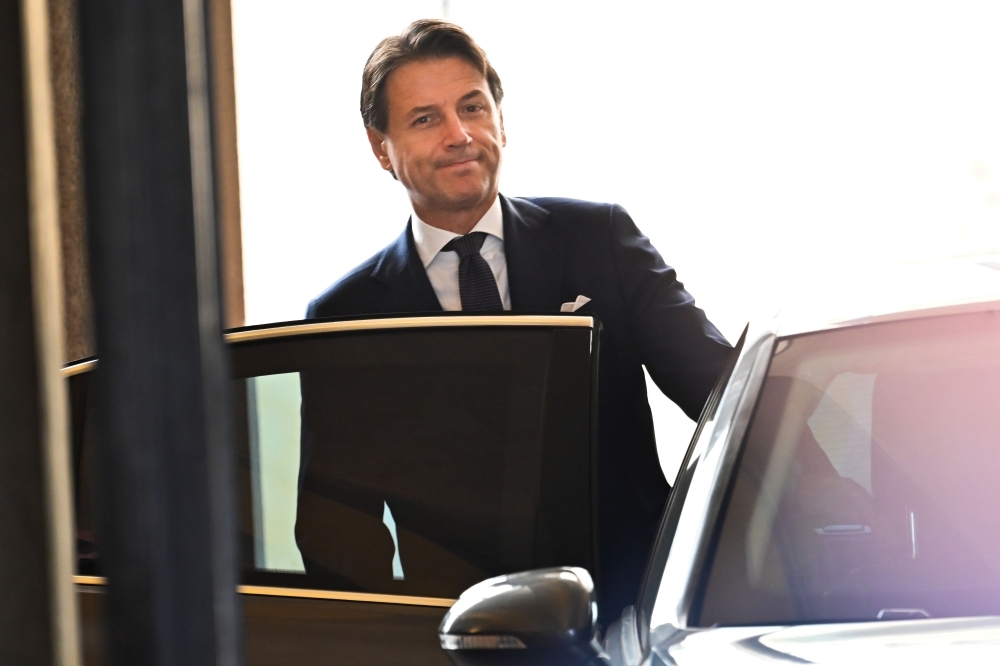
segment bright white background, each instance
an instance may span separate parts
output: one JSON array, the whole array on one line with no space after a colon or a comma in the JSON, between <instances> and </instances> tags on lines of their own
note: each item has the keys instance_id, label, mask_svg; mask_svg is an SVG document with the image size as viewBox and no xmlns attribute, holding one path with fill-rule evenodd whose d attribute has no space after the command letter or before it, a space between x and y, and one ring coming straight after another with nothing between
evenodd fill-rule
<instances>
[{"instance_id":1,"label":"bright white background","mask_svg":"<svg viewBox=\"0 0 1000 666\"><path fill-rule=\"evenodd\" d=\"M759 306L869 268L1000 249L1000 2L730 2L403 0L361 2L233 0L233 8L247 323L300 319L310 298L400 234L410 210L404 192L371 157L358 110L361 72L366 57L382 37L400 32L412 19L445 15L464 26L486 50L503 81L507 138L501 189L507 195L566 196L622 203L730 341ZM692 426L665 398L651 395L664 469L672 479Z\"/></svg>"}]
</instances>

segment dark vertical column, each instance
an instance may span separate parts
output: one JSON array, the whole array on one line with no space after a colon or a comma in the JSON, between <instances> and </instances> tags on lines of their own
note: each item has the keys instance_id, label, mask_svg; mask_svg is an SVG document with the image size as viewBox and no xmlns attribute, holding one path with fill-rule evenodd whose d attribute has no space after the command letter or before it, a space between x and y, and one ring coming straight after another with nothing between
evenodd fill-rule
<instances>
[{"instance_id":1,"label":"dark vertical column","mask_svg":"<svg viewBox=\"0 0 1000 666\"><path fill-rule=\"evenodd\" d=\"M0 605L0 664L44 664L52 662L47 553L43 492L39 386L32 302L26 132L21 29L19 2L0 0L0 545L0 587L3 591L3 601Z\"/></svg>"},{"instance_id":2,"label":"dark vertical column","mask_svg":"<svg viewBox=\"0 0 1000 666\"><path fill-rule=\"evenodd\" d=\"M76 603L72 586L72 519L65 387L59 372L64 351L59 249L57 169L53 122L48 11L43 0L0 1L0 545L0 664L56 664L72 666L78 662Z\"/></svg>"},{"instance_id":3,"label":"dark vertical column","mask_svg":"<svg viewBox=\"0 0 1000 666\"><path fill-rule=\"evenodd\" d=\"M83 128L87 205L98 350L99 496L102 554L109 579L108 642L112 665L165 665L238 664L239 652L234 503L226 402L227 373L221 328L205 16L202 0L89 0L79 5L83 98Z\"/></svg>"}]
</instances>

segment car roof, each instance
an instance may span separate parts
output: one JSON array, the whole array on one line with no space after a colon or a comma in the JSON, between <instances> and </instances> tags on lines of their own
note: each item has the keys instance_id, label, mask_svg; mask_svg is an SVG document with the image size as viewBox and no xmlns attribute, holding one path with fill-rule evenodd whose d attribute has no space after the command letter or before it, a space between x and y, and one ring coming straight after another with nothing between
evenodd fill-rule
<instances>
[{"instance_id":1,"label":"car roof","mask_svg":"<svg viewBox=\"0 0 1000 666\"><path fill-rule=\"evenodd\" d=\"M781 337L837 328L883 322L979 311L1000 310L1000 253L908 264L867 272L846 272L825 283L811 285L786 301L787 305L762 312L758 319L771 322L768 328Z\"/></svg>"}]
</instances>

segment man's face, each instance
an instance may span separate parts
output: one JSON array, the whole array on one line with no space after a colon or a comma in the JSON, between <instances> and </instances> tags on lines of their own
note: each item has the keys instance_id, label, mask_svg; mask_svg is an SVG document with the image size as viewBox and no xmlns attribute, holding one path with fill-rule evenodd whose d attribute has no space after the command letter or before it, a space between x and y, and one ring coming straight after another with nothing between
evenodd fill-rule
<instances>
[{"instance_id":1,"label":"man's face","mask_svg":"<svg viewBox=\"0 0 1000 666\"><path fill-rule=\"evenodd\" d=\"M369 128L368 135L375 155L386 170L392 169L416 206L431 211L460 211L474 208L496 195L505 138L501 114L494 101L485 77L463 58L449 57L408 63L391 72L386 84L388 111L387 132L383 134Z\"/></svg>"}]
</instances>

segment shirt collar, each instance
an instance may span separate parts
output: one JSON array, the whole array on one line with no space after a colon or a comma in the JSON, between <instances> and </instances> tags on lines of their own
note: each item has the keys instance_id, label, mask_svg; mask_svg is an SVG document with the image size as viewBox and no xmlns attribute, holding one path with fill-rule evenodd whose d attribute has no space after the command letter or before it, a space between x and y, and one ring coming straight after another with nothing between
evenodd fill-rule
<instances>
[{"instance_id":1,"label":"shirt collar","mask_svg":"<svg viewBox=\"0 0 1000 666\"><path fill-rule=\"evenodd\" d=\"M459 234L434 227L422 221L414 211L412 217L412 231L417 251L425 268L433 261L444 246ZM503 218L499 194L491 206L471 231L485 232L503 241Z\"/></svg>"}]
</instances>

